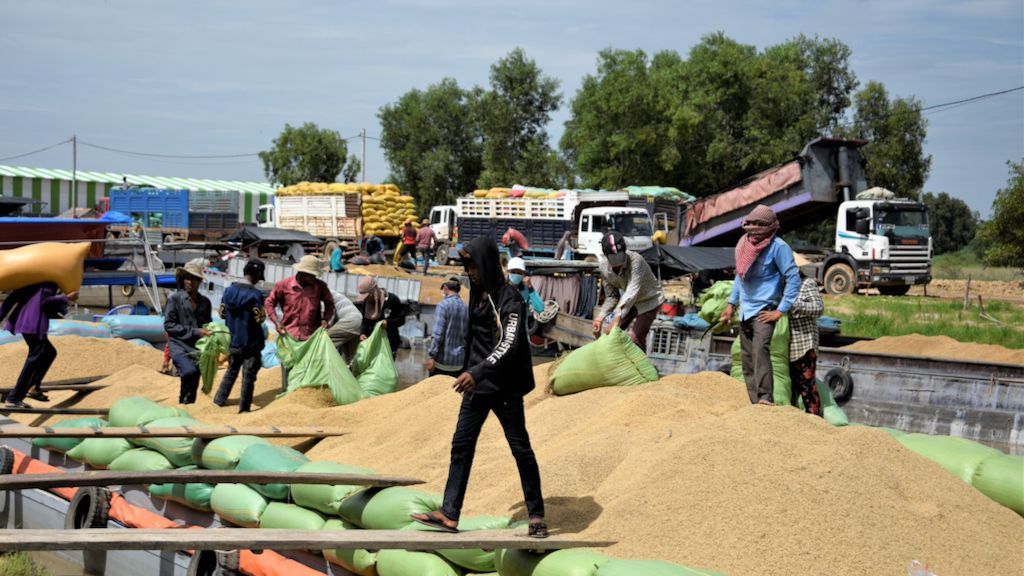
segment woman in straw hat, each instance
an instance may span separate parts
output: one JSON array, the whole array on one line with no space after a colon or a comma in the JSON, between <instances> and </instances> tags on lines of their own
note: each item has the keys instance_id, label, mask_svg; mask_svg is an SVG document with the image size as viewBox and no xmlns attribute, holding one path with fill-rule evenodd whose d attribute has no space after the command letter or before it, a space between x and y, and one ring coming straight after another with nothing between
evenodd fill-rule
<instances>
[{"instance_id":1,"label":"woman in straw hat","mask_svg":"<svg viewBox=\"0 0 1024 576\"><path fill-rule=\"evenodd\" d=\"M168 336L168 343L173 363L180 377L179 404L190 404L195 402L200 380L200 372L198 366L199 351L195 348L197 341L202 337L209 335L209 331L202 327L212 320L212 307L209 299L198 293L205 269L205 261L201 258L190 261L176 271L180 278L179 289L168 297L164 315L164 329Z\"/></svg>"}]
</instances>

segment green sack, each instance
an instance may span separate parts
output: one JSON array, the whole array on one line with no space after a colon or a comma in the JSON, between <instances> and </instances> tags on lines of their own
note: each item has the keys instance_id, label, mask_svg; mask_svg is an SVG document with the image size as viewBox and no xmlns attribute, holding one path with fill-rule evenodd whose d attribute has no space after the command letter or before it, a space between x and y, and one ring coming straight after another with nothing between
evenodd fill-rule
<instances>
[{"instance_id":1,"label":"green sack","mask_svg":"<svg viewBox=\"0 0 1024 576\"><path fill-rule=\"evenodd\" d=\"M310 461L305 455L291 448L268 444L257 444L252 445L244 451L235 469L241 471L290 472ZM252 488L264 496L274 500L284 500L288 497L289 485L282 483L273 483L271 484L249 484Z\"/></svg>"},{"instance_id":2,"label":"green sack","mask_svg":"<svg viewBox=\"0 0 1024 576\"><path fill-rule=\"evenodd\" d=\"M131 440L134 445L151 449L161 453L176 467L192 465L192 454L193 438L179 437L139 437ZM149 423L146 427L155 428L168 428L187 427L191 428L202 427L203 423L188 417L174 417L155 420Z\"/></svg>"},{"instance_id":3,"label":"green sack","mask_svg":"<svg viewBox=\"0 0 1024 576\"><path fill-rule=\"evenodd\" d=\"M86 438L76 446L67 452L67 456L77 461L85 463L95 468L106 469L114 461L122 455L134 447L126 438Z\"/></svg>"},{"instance_id":4,"label":"green sack","mask_svg":"<svg viewBox=\"0 0 1024 576\"><path fill-rule=\"evenodd\" d=\"M126 451L110 463L109 469L113 471L152 471L169 470L174 469L174 465L163 455L156 451L145 448L135 448Z\"/></svg>"},{"instance_id":5,"label":"green sack","mask_svg":"<svg viewBox=\"0 0 1024 576\"><path fill-rule=\"evenodd\" d=\"M61 452L67 452L82 442L83 438L72 438L46 435L34 438L32 441L33 446L50 449ZM106 421L100 418L92 417L82 418L67 420L56 423L49 427L56 429L67 428L85 428L96 429L108 426Z\"/></svg>"},{"instance_id":6,"label":"green sack","mask_svg":"<svg viewBox=\"0 0 1024 576\"><path fill-rule=\"evenodd\" d=\"M847 416L843 410L836 402L828 385L819 379L817 379L816 384L822 409L823 418L830 424L834 426L846 426L850 424Z\"/></svg>"},{"instance_id":7,"label":"green sack","mask_svg":"<svg viewBox=\"0 0 1024 576\"><path fill-rule=\"evenodd\" d=\"M195 443L193 449L201 446L199 462L193 462L204 468L216 470L233 470L237 465L239 460L246 449L255 444L269 444L266 440L260 437L245 435L219 437L203 444ZM194 450L193 461L196 454Z\"/></svg>"},{"instance_id":8,"label":"green sack","mask_svg":"<svg viewBox=\"0 0 1024 576\"><path fill-rule=\"evenodd\" d=\"M378 322L371 335L365 340L359 343L356 353L351 365L352 372L356 377L361 390L364 397L372 397L395 392L398 382L398 375L395 367L389 342L386 331L383 327L383 322Z\"/></svg>"},{"instance_id":9,"label":"green sack","mask_svg":"<svg viewBox=\"0 0 1024 576\"><path fill-rule=\"evenodd\" d=\"M792 405L792 386L789 371L789 347L790 341L789 320L787 315L783 315L776 323L770 345L770 354L773 373L773 404L778 405ZM730 375L740 381L745 383L742 367L741 340L738 336L734 341L731 350L732 364Z\"/></svg>"},{"instance_id":10,"label":"green sack","mask_svg":"<svg viewBox=\"0 0 1024 576\"><path fill-rule=\"evenodd\" d=\"M639 560L625 560L613 559L599 567L595 576L635 576L639 575L648 576L726 576L721 573L712 571L688 567L661 561Z\"/></svg>"},{"instance_id":11,"label":"green sack","mask_svg":"<svg viewBox=\"0 0 1024 576\"><path fill-rule=\"evenodd\" d=\"M362 393L358 383L341 356L337 351L325 330L320 328L307 340L302 343L286 334L279 335L277 342L278 356L284 366L289 368L287 393L303 387L329 387L335 403L339 405L354 403L361 399Z\"/></svg>"},{"instance_id":12,"label":"green sack","mask_svg":"<svg viewBox=\"0 0 1024 576\"><path fill-rule=\"evenodd\" d=\"M222 520L238 526L249 528L255 528L259 526L260 518L268 505L267 499L248 486L243 484L222 483L215 486L210 501L211 508Z\"/></svg>"},{"instance_id":13,"label":"green sack","mask_svg":"<svg viewBox=\"0 0 1024 576\"><path fill-rule=\"evenodd\" d=\"M113 427L128 427L145 426L154 420L173 417L190 417L186 411L177 407L166 407L144 397L135 396L118 399L111 407L108 414L109 425Z\"/></svg>"},{"instance_id":14,"label":"green sack","mask_svg":"<svg viewBox=\"0 0 1024 576\"><path fill-rule=\"evenodd\" d=\"M362 549L340 549L326 549L322 551L325 558L330 562L340 566L351 572L360 576L379 576L376 569L377 553ZM358 527L335 518L327 520L322 529L339 531L346 530L358 530Z\"/></svg>"},{"instance_id":15,"label":"green sack","mask_svg":"<svg viewBox=\"0 0 1024 576\"><path fill-rule=\"evenodd\" d=\"M381 576L461 576L462 572L443 558L435 554L428 552L400 550L380 550L377 555L377 573Z\"/></svg>"},{"instance_id":16,"label":"green sack","mask_svg":"<svg viewBox=\"0 0 1024 576\"><path fill-rule=\"evenodd\" d=\"M496 570L494 550L470 549L443 549L435 552L457 566L464 568L473 573L492 572ZM509 528L511 521L508 517L478 516L460 518L458 525L459 533L477 530L496 530ZM429 530L428 527L417 524L415 528L420 529Z\"/></svg>"},{"instance_id":17,"label":"green sack","mask_svg":"<svg viewBox=\"0 0 1024 576\"><path fill-rule=\"evenodd\" d=\"M202 392L209 395L220 364L220 355L228 353L230 344L230 332L225 324L221 322L210 322L202 327L210 331L210 335L201 338L196 342L196 347L200 354L198 364L202 380Z\"/></svg>"},{"instance_id":18,"label":"green sack","mask_svg":"<svg viewBox=\"0 0 1024 576\"><path fill-rule=\"evenodd\" d=\"M584 549L564 549L541 555L530 551L503 549L496 551L496 566L501 576L594 576L600 566L611 560L608 556Z\"/></svg>"},{"instance_id":19,"label":"green sack","mask_svg":"<svg viewBox=\"0 0 1024 576\"><path fill-rule=\"evenodd\" d=\"M288 504L280 502L270 502L260 517L259 528L278 529L309 530L318 530L322 529L326 521L325 517L319 513L294 504Z\"/></svg>"},{"instance_id":20,"label":"green sack","mask_svg":"<svg viewBox=\"0 0 1024 576\"><path fill-rule=\"evenodd\" d=\"M713 326L719 319L726 307L733 288L734 281L720 281L715 283L709 288L705 289L700 295L697 301L697 305L699 308L698 316ZM730 324L722 324L712 329L715 334L723 333L729 329Z\"/></svg>"},{"instance_id":21,"label":"green sack","mask_svg":"<svg viewBox=\"0 0 1024 576\"><path fill-rule=\"evenodd\" d=\"M947 436L933 436L925 434L914 433L895 438L903 446L938 464L963 481L972 484L975 474L981 463L989 457L1003 454L998 450L963 438Z\"/></svg>"},{"instance_id":22,"label":"green sack","mask_svg":"<svg viewBox=\"0 0 1024 576\"><path fill-rule=\"evenodd\" d=\"M296 504L328 514L338 516L342 500L364 488L360 485L291 484L291 497ZM361 474L373 474L373 470L327 461L305 463L294 471L301 473L338 473Z\"/></svg>"},{"instance_id":23,"label":"green sack","mask_svg":"<svg viewBox=\"0 0 1024 576\"><path fill-rule=\"evenodd\" d=\"M405 529L416 522L410 518L410 514L431 512L439 509L442 503L442 496L404 487L390 487L382 489L369 489L358 492L344 500L339 509L339 515L348 522L366 529Z\"/></svg>"},{"instance_id":24,"label":"green sack","mask_svg":"<svg viewBox=\"0 0 1024 576\"><path fill-rule=\"evenodd\" d=\"M903 431L883 426L880 426L876 428L887 433L894 438L898 438L906 435L908 433Z\"/></svg>"},{"instance_id":25,"label":"green sack","mask_svg":"<svg viewBox=\"0 0 1024 576\"><path fill-rule=\"evenodd\" d=\"M214 486L206 483L188 483L182 484L165 483L149 485L149 493L154 497L174 501L193 509L206 512L212 511L210 502ZM194 470L199 467L192 465L179 468L183 470Z\"/></svg>"},{"instance_id":26,"label":"green sack","mask_svg":"<svg viewBox=\"0 0 1024 576\"><path fill-rule=\"evenodd\" d=\"M1024 457L1000 454L991 456L982 461L974 473L972 485L988 497L1024 516Z\"/></svg>"},{"instance_id":27,"label":"green sack","mask_svg":"<svg viewBox=\"0 0 1024 576\"><path fill-rule=\"evenodd\" d=\"M572 352L560 362L551 378L551 384L555 395L565 395L605 386L630 386L658 380L658 373L643 351L633 343L628 335L618 327L614 327L608 334L602 336L595 341Z\"/></svg>"}]
</instances>

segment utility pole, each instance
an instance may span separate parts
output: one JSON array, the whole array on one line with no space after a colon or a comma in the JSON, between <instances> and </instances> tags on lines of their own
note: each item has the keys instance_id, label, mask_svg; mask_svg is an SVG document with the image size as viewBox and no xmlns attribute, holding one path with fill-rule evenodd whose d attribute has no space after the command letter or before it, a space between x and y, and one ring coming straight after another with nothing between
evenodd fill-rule
<instances>
[{"instance_id":1,"label":"utility pole","mask_svg":"<svg viewBox=\"0 0 1024 576\"><path fill-rule=\"evenodd\" d=\"M366 182L366 131L364 127L360 132L361 144L361 169L362 177L361 175L362 182Z\"/></svg>"},{"instance_id":2,"label":"utility pole","mask_svg":"<svg viewBox=\"0 0 1024 576\"><path fill-rule=\"evenodd\" d=\"M71 206L73 218L77 218L77 205L78 199L77 176L77 136L73 134L71 141L73 150L72 181L72 206ZM59 206L57 208L59 211Z\"/></svg>"}]
</instances>

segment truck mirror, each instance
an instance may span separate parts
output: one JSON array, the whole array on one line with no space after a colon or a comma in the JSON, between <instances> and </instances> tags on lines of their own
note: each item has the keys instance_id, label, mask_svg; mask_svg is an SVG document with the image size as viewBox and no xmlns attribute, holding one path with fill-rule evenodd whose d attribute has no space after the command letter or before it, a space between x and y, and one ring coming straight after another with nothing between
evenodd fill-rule
<instances>
[{"instance_id":1,"label":"truck mirror","mask_svg":"<svg viewBox=\"0 0 1024 576\"><path fill-rule=\"evenodd\" d=\"M870 213L869 209L865 208L860 208L856 210L856 219L861 220L865 220L870 218Z\"/></svg>"},{"instance_id":2,"label":"truck mirror","mask_svg":"<svg viewBox=\"0 0 1024 576\"><path fill-rule=\"evenodd\" d=\"M870 230L870 223L868 219L857 218L855 225L856 232L859 234L865 235L869 234Z\"/></svg>"}]
</instances>

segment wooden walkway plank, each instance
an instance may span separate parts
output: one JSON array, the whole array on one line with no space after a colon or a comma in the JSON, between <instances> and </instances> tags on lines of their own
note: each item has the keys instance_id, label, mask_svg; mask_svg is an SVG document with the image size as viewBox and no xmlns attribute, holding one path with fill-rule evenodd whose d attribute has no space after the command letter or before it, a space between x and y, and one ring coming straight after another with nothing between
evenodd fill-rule
<instances>
[{"instance_id":1,"label":"wooden walkway plank","mask_svg":"<svg viewBox=\"0 0 1024 576\"><path fill-rule=\"evenodd\" d=\"M528 538L523 530L496 530L474 531L455 534L409 530L348 530L342 531L224 528L197 530L169 529L122 529L101 528L72 530L52 529L0 529L0 551L107 550L286 550L295 549L316 550L333 548L429 550L448 549L507 549L550 550L585 547L592 548L609 546L615 542L586 540L555 536L545 539Z\"/></svg>"},{"instance_id":2,"label":"wooden walkway plank","mask_svg":"<svg viewBox=\"0 0 1024 576\"><path fill-rule=\"evenodd\" d=\"M423 484L421 480L406 477L341 473L244 471L230 470L209 470L205 469L185 470L178 469L157 471L94 471L36 474L16 474L0 476L0 490L47 489L60 487L113 486L148 484L203 482L212 484L227 483L268 484L274 483L301 484L351 485L375 487L404 486Z\"/></svg>"},{"instance_id":3,"label":"wooden walkway plank","mask_svg":"<svg viewBox=\"0 0 1024 576\"><path fill-rule=\"evenodd\" d=\"M48 437L71 438L94 438L98 437L117 438L155 438L159 437L204 438L218 438L226 436L247 435L275 438L323 438L345 435L343 431L336 429L307 426L278 427L272 426L245 426L241 427L218 425L204 425L195 427L170 427L148 428L144 426L138 427L65 428L46 427L10 426L0 427L0 438L25 438Z\"/></svg>"},{"instance_id":4,"label":"wooden walkway plank","mask_svg":"<svg viewBox=\"0 0 1024 576\"><path fill-rule=\"evenodd\" d=\"M71 386L92 384L92 383L108 377L105 375L97 375L95 376L91 376L71 378L58 380L46 381L41 384L43 389L57 389L56 387L66 388Z\"/></svg>"},{"instance_id":5,"label":"wooden walkway plank","mask_svg":"<svg viewBox=\"0 0 1024 576\"><path fill-rule=\"evenodd\" d=\"M41 408L37 407L23 408L11 408L0 404L0 414L5 413L16 413L48 415L97 415L104 416L108 414L109 410L105 408Z\"/></svg>"}]
</instances>

